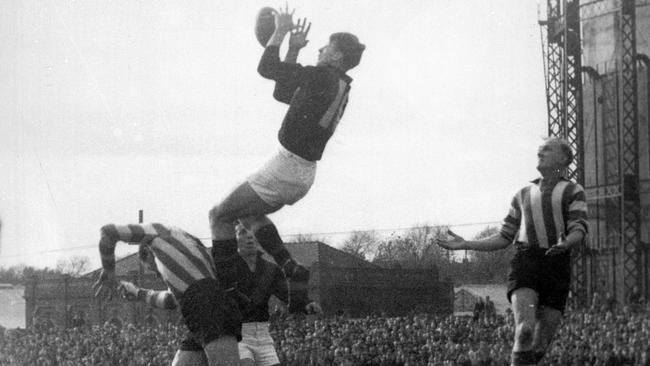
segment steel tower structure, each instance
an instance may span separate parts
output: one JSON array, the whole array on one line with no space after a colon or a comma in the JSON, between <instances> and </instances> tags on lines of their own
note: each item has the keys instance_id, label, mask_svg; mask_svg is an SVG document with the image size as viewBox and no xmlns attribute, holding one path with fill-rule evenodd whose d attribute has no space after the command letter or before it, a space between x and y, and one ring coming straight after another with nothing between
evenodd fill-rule
<instances>
[{"instance_id":1,"label":"steel tower structure","mask_svg":"<svg viewBox=\"0 0 650 366\"><path fill-rule=\"evenodd\" d=\"M639 132L640 122L647 126L647 120L639 121L639 92L637 63L644 62L647 77L647 57L637 54L636 25L636 9L640 2L650 4L649 0L610 0L590 1L568 0L547 0L547 20L540 21L544 54L549 136L565 137L576 153L576 158L567 171L568 176L584 186L587 194L592 235L586 245L572 254L572 295L577 305L586 305L592 294L603 289L612 293L622 302L637 285L648 298L648 248L642 241L642 206L640 170L640 142L648 146L650 139L650 128L646 138L642 139ZM597 58L602 33L611 32L612 51L602 64L582 64ZM591 26L589 20L607 13L612 27ZM582 30L583 23L590 25L589 32ZM589 107L585 119L585 105Z\"/></svg>"}]
</instances>

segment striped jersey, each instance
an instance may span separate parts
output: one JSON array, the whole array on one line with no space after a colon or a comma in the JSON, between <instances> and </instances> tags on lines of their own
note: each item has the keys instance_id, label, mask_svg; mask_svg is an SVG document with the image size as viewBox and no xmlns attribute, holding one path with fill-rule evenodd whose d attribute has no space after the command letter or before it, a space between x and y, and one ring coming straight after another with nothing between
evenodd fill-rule
<instances>
[{"instance_id":1,"label":"striped jersey","mask_svg":"<svg viewBox=\"0 0 650 366\"><path fill-rule=\"evenodd\" d=\"M506 240L519 242L529 246L548 248L558 243L561 234L567 235L574 231L582 231L585 236L588 232L587 209L585 194L583 187L564 178L560 179L554 186L542 189L541 178L531 182L532 184L520 190L512 200L510 209L503 222L500 233Z\"/></svg>"},{"instance_id":2,"label":"striped jersey","mask_svg":"<svg viewBox=\"0 0 650 366\"><path fill-rule=\"evenodd\" d=\"M212 278L216 279L213 261L208 251L197 238L178 228L168 227L156 223L144 225L125 225L121 226L110 224L101 228L100 252L103 267L108 269L115 268L115 245L119 241L137 245L146 245L150 247L154 255L157 269L163 280L168 287L169 291L161 292L150 291L146 293L146 301L154 306L170 308L172 302L168 297L173 294L176 299L180 299L185 291L192 283L205 278Z\"/></svg>"}]
</instances>

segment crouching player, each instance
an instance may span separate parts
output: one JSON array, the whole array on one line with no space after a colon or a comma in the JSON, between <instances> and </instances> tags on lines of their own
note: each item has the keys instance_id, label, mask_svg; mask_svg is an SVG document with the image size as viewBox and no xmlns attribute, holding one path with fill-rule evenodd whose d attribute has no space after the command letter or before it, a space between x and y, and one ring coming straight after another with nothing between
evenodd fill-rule
<instances>
[{"instance_id":1,"label":"crouching player","mask_svg":"<svg viewBox=\"0 0 650 366\"><path fill-rule=\"evenodd\" d=\"M93 286L96 290L95 296L112 298L116 293L118 285L115 273L115 246L118 241L139 245L139 258L150 269L158 273L168 287L167 291L140 290L135 294L138 298L158 307L171 308L179 306L192 341L202 347L202 352L196 349L186 350L181 346L174 359L172 365L206 364L210 366L234 366L239 365L238 341L241 340L241 316L236 303L225 291L215 274L216 270L209 252L197 238L180 229L168 227L158 224L117 226L112 224L102 227L99 248L103 267L98 280Z\"/></svg>"}]
</instances>

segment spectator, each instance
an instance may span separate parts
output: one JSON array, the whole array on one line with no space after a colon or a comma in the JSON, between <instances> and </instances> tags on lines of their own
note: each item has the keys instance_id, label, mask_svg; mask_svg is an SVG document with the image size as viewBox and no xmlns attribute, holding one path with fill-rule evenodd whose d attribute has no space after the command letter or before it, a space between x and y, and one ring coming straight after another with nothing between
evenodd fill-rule
<instances>
[{"instance_id":1,"label":"spectator","mask_svg":"<svg viewBox=\"0 0 650 366\"><path fill-rule=\"evenodd\" d=\"M478 299L475 304L473 314L473 321L477 321L482 318L485 311L485 304L482 298L478 296Z\"/></svg>"},{"instance_id":2,"label":"spectator","mask_svg":"<svg viewBox=\"0 0 650 366\"><path fill-rule=\"evenodd\" d=\"M600 293L597 291L596 290L593 294L592 298L591 307L590 309L593 313L593 311L597 311L601 309L601 302Z\"/></svg>"},{"instance_id":3,"label":"spectator","mask_svg":"<svg viewBox=\"0 0 650 366\"><path fill-rule=\"evenodd\" d=\"M490 299L490 296L486 296L485 307L485 309L486 317L490 319L495 317L496 315L496 310L494 302Z\"/></svg>"},{"instance_id":4,"label":"spectator","mask_svg":"<svg viewBox=\"0 0 650 366\"><path fill-rule=\"evenodd\" d=\"M643 304L645 300L639 289L639 288L636 284L628 296L628 303L630 306L632 311L635 312L639 311L643 308Z\"/></svg>"},{"instance_id":5,"label":"spectator","mask_svg":"<svg viewBox=\"0 0 650 366\"><path fill-rule=\"evenodd\" d=\"M83 311L78 311L76 315L74 315L71 321L71 326L74 328L82 327L85 326L85 315Z\"/></svg>"},{"instance_id":6,"label":"spectator","mask_svg":"<svg viewBox=\"0 0 650 366\"><path fill-rule=\"evenodd\" d=\"M616 311L617 303L616 299L611 292L607 292L605 298L605 302L603 311L608 312L612 312Z\"/></svg>"}]
</instances>

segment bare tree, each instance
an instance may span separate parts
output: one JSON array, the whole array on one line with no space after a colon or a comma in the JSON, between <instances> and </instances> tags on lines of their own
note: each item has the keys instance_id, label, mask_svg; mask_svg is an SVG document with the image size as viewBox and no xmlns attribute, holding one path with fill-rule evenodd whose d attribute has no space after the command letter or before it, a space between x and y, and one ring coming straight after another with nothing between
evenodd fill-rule
<instances>
[{"instance_id":1,"label":"bare tree","mask_svg":"<svg viewBox=\"0 0 650 366\"><path fill-rule=\"evenodd\" d=\"M470 263L473 270L472 276L475 281L502 282L506 282L508 272L510 259L513 254L514 247L510 245L507 249L489 252L473 251L471 254ZM495 235L499 232L499 228L492 226L488 226L476 235L474 239L477 240Z\"/></svg>"},{"instance_id":2,"label":"bare tree","mask_svg":"<svg viewBox=\"0 0 650 366\"><path fill-rule=\"evenodd\" d=\"M56 270L58 272L69 275L73 277L78 277L83 273L88 270L90 263L88 256L73 256L68 258L57 261Z\"/></svg>"},{"instance_id":3,"label":"bare tree","mask_svg":"<svg viewBox=\"0 0 650 366\"><path fill-rule=\"evenodd\" d=\"M384 265L391 266L397 265L407 268L426 268L437 267L441 269L446 268L450 260L450 256L449 252L438 247L435 243L435 239L445 234L447 230L446 226L419 225L411 228L403 235L392 235L389 239L382 242L377 246L377 252L373 262Z\"/></svg>"},{"instance_id":4,"label":"bare tree","mask_svg":"<svg viewBox=\"0 0 650 366\"><path fill-rule=\"evenodd\" d=\"M341 250L348 253L365 260L372 256L378 243L380 241L375 231L353 231L349 238L345 240L341 248Z\"/></svg>"},{"instance_id":5,"label":"bare tree","mask_svg":"<svg viewBox=\"0 0 650 366\"><path fill-rule=\"evenodd\" d=\"M322 242L326 242L324 238L316 236L312 234L305 234L301 233L301 234L292 235L288 236L288 240L286 240L287 242L298 243Z\"/></svg>"}]
</instances>

